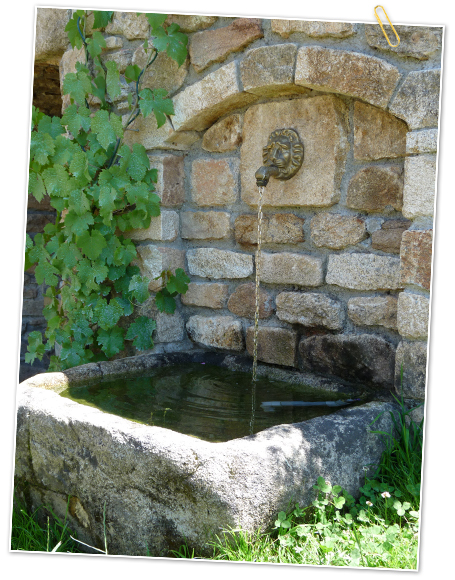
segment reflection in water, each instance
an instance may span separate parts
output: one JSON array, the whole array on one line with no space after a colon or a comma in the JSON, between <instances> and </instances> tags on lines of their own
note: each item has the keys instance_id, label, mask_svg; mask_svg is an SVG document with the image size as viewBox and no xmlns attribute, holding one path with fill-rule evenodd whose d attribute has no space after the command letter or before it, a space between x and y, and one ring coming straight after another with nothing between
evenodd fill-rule
<instances>
[{"instance_id":1,"label":"reflection in water","mask_svg":"<svg viewBox=\"0 0 455 580\"><path fill-rule=\"evenodd\" d=\"M335 411L338 407L318 406L271 406L262 404L272 401L297 401L320 402L340 399L340 395L259 377L254 384L249 373L232 371L219 367L194 363L150 370L147 377L131 379L119 379L85 387L72 387L60 394L64 397L140 423L164 427L209 441L226 441L258 432L275 425L299 422Z\"/></svg>"}]
</instances>

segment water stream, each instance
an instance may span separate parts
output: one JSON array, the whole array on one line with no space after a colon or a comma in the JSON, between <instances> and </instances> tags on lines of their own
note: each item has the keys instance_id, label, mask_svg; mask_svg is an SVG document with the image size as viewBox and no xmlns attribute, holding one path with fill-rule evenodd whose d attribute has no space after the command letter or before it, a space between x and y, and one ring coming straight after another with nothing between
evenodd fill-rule
<instances>
[{"instance_id":1,"label":"water stream","mask_svg":"<svg viewBox=\"0 0 455 580\"><path fill-rule=\"evenodd\" d=\"M262 207L262 200L265 186L259 186L258 211L258 217L257 221L258 225L257 234L257 246L255 264L256 269L255 284L255 309L254 328L253 351L253 366L252 379L255 383L257 379L257 363L258 329L260 302L259 298L260 282L260 270L262 234L262 222L263 218Z\"/></svg>"},{"instance_id":2,"label":"water stream","mask_svg":"<svg viewBox=\"0 0 455 580\"><path fill-rule=\"evenodd\" d=\"M253 359L252 382L252 392L250 430L250 434L253 434L254 430L255 411L256 403L256 389L255 385L257 380L257 358L258 336L258 329L260 302L259 298L260 282L260 269L262 234L262 222L263 218L262 207L262 200L265 186L259 186L258 209L258 216L257 221L258 225L257 234L257 244L255 264L256 271L255 276L255 313L254 324L253 347Z\"/></svg>"}]
</instances>

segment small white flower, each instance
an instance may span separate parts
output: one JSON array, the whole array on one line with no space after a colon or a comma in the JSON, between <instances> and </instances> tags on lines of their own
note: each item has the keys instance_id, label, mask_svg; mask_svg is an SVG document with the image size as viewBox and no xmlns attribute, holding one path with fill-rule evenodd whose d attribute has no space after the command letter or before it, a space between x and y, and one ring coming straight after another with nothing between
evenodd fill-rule
<instances>
[{"instance_id":1,"label":"small white flower","mask_svg":"<svg viewBox=\"0 0 455 580\"><path fill-rule=\"evenodd\" d=\"M381 493L381 496L384 498L390 498L391 496L389 492L385 491L386 492Z\"/></svg>"},{"instance_id":2,"label":"small white flower","mask_svg":"<svg viewBox=\"0 0 455 580\"><path fill-rule=\"evenodd\" d=\"M373 506L373 503L371 501L367 500L366 503L368 506Z\"/></svg>"},{"instance_id":3,"label":"small white flower","mask_svg":"<svg viewBox=\"0 0 455 580\"><path fill-rule=\"evenodd\" d=\"M294 548L295 552L299 553L302 552L303 548L299 547L300 546L295 546Z\"/></svg>"}]
</instances>

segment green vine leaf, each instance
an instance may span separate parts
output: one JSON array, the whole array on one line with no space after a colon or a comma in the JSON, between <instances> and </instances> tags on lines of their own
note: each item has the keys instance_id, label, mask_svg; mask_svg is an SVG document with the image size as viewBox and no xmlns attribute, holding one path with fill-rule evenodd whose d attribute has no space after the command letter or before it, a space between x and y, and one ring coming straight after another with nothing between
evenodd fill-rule
<instances>
[{"instance_id":1,"label":"green vine leaf","mask_svg":"<svg viewBox=\"0 0 455 580\"><path fill-rule=\"evenodd\" d=\"M105 299L100 299L97 304L94 310L94 313L97 319L99 326L103 329L107 330L115 326L118 322L123 314L123 308L116 299L111 300L108 304Z\"/></svg>"},{"instance_id":2,"label":"green vine leaf","mask_svg":"<svg viewBox=\"0 0 455 580\"><path fill-rule=\"evenodd\" d=\"M105 66L107 70L106 79L106 85L107 91L111 99L117 98L121 93L119 81L120 74L117 67L117 63L114 61L107 61Z\"/></svg>"},{"instance_id":3,"label":"green vine leaf","mask_svg":"<svg viewBox=\"0 0 455 580\"><path fill-rule=\"evenodd\" d=\"M31 171L29 176L28 193L34 196L37 201L40 202L46 194L46 190L42 176L38 173Z\"/></svg>"},{"instance_id":4,"label":"green vine leaf","mask_svg":"<svg viewBox=\"0 0 455 580\"><path fill-rule=\"evenodd\" d=\"M100 214L103 218L103 222L107 225L111 222L113 216L113 212L115 208L115 201L117 198L117 190L108 186L104 186L100 188L99 199Z\"/></svg>"},{"instance_id":5,"label":"green vine leaf","mask_svg":"<svg viewBox=\"0 0 455 580\"><path fill-rule=\"evenodd\" d=\"M128 161L127 172L130 177L136 181L141 181L145 176L147 172L150 168L150 161L147 155L145 147L143 145L135 143Z\"/></svg>"},{"instance_id":6,"label":"green vine leaf","mask_svg":"<svg viewBox=\"0 0 455 580\"><path fill-rule=\"evenodd\" d=\"M91 123L90 114L90 110L84 106L78 107L75 103L66 108L61 120L62 124L68 127L68 130L76 137L81 129L85 132L89 132Z\"/></svg>"},{"instance_id":7,"label":"green vine leaf","mask_svg":"<svg viewBox=\"0 0 455 580\"><path fill-rule=\"evenodd\" d=\"M171 275L169 282L165 285L170 295L179 293L184 294L187 292L190 279L185 273L183 269L179 268L175 270L175 275Z\"/></svg>"},{"instance_id":8,"label":"green vine leaf","mask_svg":"<svg viewBox=\"0 0 455 580\"><path fill-rule=\"evenodd\" d=\"M75 13L70 21L66 24L65 31L67 32L68 38L71 44L72 48L82 49L83 44L82 37L81 37L77 27L77 21L79 17L77 13ZM83 29L83 23L81 20L81 29Z\"/></svg>"},{"instance_id":9,"label":"green vine leaf","mask_svg":"<svg viewBox=\"0 0 455 580\"><path fill-rule=\"evenodd\" d=\"M152 30L152 33L155 33L164 23L167 17L167 15L165 14L151 13L146 13L145 15L149 23ZM142 13L137 13L138 15Z\"/></svg>"},{"instance_id":10,"label":"green vine leaf","mask_svg":"<svg viewBox=\"0 0 455 580\"><path fill-rule=\"evenodd\" d=\"M95 291L99 291L99 286L106 278L108 274L108 267L105 265L98 262L93 263L85 258L78 262L78 281L84 286L84 294L89 295L92 290Z\"/></svg>"},{"instance_id":11,"label":"green vine leaf","mask_svg":"<svg viewBox=\"0 0 455 580\"><path fill-rule=\"evenodd\" d=\"M105 28L112 19L112 17L114 13L113 11L99 11L95 10L94 13L94 19L93 28L96 29Z\"/></svg>"},{"instance_id":12,"label":"green vine leaf","mask_svg":"<svg viewBox=\"0 0 455 580\"><path fill-rule=\"evenodd\" d=\"M96 112L92 120L92 130L97 133L97 138L101 146L106 150L107 150L110 145L116 142L117 137L123 137L123 130L120 118L112 113L111 115L105 110L101 110Z\"/></svg>"},{"instance_id":13,"label":"green vine leaf","mask_svg":"<svg viewBox=\"0 0 455 580\"><path fill-rule=\"evenodd\" d=\"M129 65L125 70L124 75L127 82L137 82L141 73L141 68L137 65Z\"/></svg>"},{"instance_id":14,"label":"green vine leaf","mask_svg":"<svg viewBox=\"0 0 455 580\"><path fill-rule=\"evenodd\" d=\"M31 331L28 337L28 351L25 355L25 362L32 364L37 357L41 361L45 352L45 346L42 341L42 336L41 332L37 331Z\"/></svg>"},{"instance_id":15,"label":"green vine leaf","mask_svg":"<svg viewBox=\"0 0 455 580\"><path fill-rule=\"evenodd\" d=\"M58 259L63 261L68 268L72 268L77 265L78 261L82 259L82 255L76 244L72 243L68 241L66 241L59 246L56 254Z\"/></svg>"},{"instance_id":16,"label":"green vine leaf","mask_svg":"<svg viewBox=\"0 0 455 580\"><path fill-rule=\"evenodd\" d=\"M171 99L167 97L168 93L165 89L157 89L151 90L147 88L139 92L140 99L139 104L142 114L146 117L153 111L156 118L158 128L165 124L166 119L166 115L174 115L174 107Z\"/></svg>"},{"instance_id":17,"label":"green vine leaf","mask_svg":"<svg viewBox=\"0 0 455 580\"><path fill-rule=\"evenodd\" d=\"M94 224L94 216L90 213L84 213L83 215L79 215L75 212L70 210L64 219L65 227L69 234L78 236L82 234L89 229L89 226Z\"/></svg>"},{"instance_id":18,"label":"green vine leaf","mask_svg":"<svg viewBox=\"0 0 455 580\"><path fill-rule=\"evenodd\" d=\"M89 78L85 72L81 71L76 73L69 73L65 76L63 84L63 95L69 94L71 98L81 105L84 104L85 99L91 90L91 83Z\"/></svg>"},{"instance_id":19,"label":"green vine leaf","mask_svg":"<svg viewBox=\"0 0 455 580\"><path fill-rule=\"evenodd\" d=\"M99 31L94 31L91 38L86 39L87 45L87 49L92 58L94 58L98 56L102 53L102 49L106 47L106 42L103 36Z\"/></svg>"},{"instance_id":20,"label":"green vine leaf","mask_svg":"<svg viewBox=\"0 0 455 580\"><path fill-rule=\"evenodd\" d=\"M106 241L100 232L95 230L91 232L85 231L82 235L78 236L76 241L78 246L87 257L91 260L96 260L103 250L107 245Z\"/></svg>"},{"instance_id":21,"label":"green vine leaf","mask_svg":"<svg viewBox=\"0 0 455 580\"><path fill-rule=\"evenodd\" d=\"M128 340L133 340L133 345L139 350L145 350L153 348L153 343L152 336L153 332L156 328L156 322L144 316L143 316L136 319L129 327L125 338Z\"/></svg>"},{"instance_id":22,"label":"green vine leaf","mask_svg":"<svg viewBox=\"0 0 455 580\"><path fill-rule=\"evenodd\" d=\"M64 344L62 347L61 352L59 357L61 361L65 361L67 365L71 367L79 365L89 361L93 355L90 350L85 349L83 346L75 341L73 341L69 344Z\"/></svg>"},{"instance_id":23,"label":"green vine leaf","mask_svg":"<svg viewBox=\"0 0 455 580\"><path fill-rule=\"evenodd\" d=\"M83 187L91 181L90 175L88 171L88 160L86 154L81 150L79 150L74 153L70 164L69 169L73 176L76 180L78 186Z\"/></svg>"},{"instance_id":24,"label":"green vine leaf","mask_svg":"<svg viewBox=\"0 0 455 580\"><path fill-rule=\"evenodd\" d=\"M128 289L131 293L133 298L137 300L139 303L143 303L148 299L149 295L148 287L150 280L146 277L138 275L134 275L131 279Z\"/></svg>"},{"instance_id":25,"label":"green vine leaf","mask_svg":"<svg viewBox=\"0 0 455 580\"><path fill-rule=\"evenodd\" d=\"M76 189L70 192L68 199L68 210L75 213L79 216L83 216L87 214L90 210L90 202L84 190Z\"/></svg>"},{"instance_id":26,"label":"green vine leaf","mask_svg":"<svg viewBox=\"0 0 455 580\"><path fill-rule=\"evenodd\" d=\"M106 80L104 74L99 74L96 78L95 76L92 86L92 94L100 100L103 107L106 107L105 92L106 94Z\"/></svg>"},{"instance_id":27,"label":"green vine leaf","mask_svg":"<svg viewBox=\"0 0 455 580\"><path fill-rule=\"evenodd\" d=\"M124 338L123 340L124 332L120 327L115 327L109 330L101 329L98 334L97 339L98 344L100 345L103 351L109 358L120 352L124 347Z\"/></svg>"},{"instance_id":28,"label":"green vine leaf","mask_svg":"<svg viewBox=\"0 0 455 580\"><path fill-rule=\"evenodd\" d=\"M176 61L180 67L185 62L187 55L187 48L188 38L184 33L179 32L180 28L176 23L172 23L167 29L157 27L152 29L152 35L154 36L153 43L154 47L160 52L166 51L169 57Z\"/></svg>"},{"instance_id":29,"label":"green vine leaf","mask_svg":"<svg viewBox=\"0 0 455 580\"><path fill-rule=\"evenodd\" d=\"M58 281L59 270L52 265L51 263L45 260L41 260L38 264L35 269L35 277L38 284L42 284L44 282L50 286L57 286L59 279Z\"/></svg>"},{"instance_id":30,"label":"green vine leaf","mask_svg":"<svg viewBox=\"0 0 455 580\"><path fill-rule=\"evenodd\" d=\"M49 157L53 155L55 151L54 141L50 135L46 133L32 132L31 138L30 149L31 158L41 165L46 165L49 161Z\"/></svg>"},{"instance_id":31,"label":"green vine leaf","mask_svg":"<svg viewBox=\"0 0 455 580\"><path fill-rule=\"evenodd\" d=\"M52 118L46 115L39 120L38 127L38 131L41 133L46 133L50 135L54 139L59 135L63 134L65 132L62 126L60 119L57 117Z\"/></svg>"},{"instance_id":32,"label":"green vine leaf","mask_svg":"<svg viewBox=\"0 0 455 580\"><path fill-rule=\"evenodd\" d=\"M176 302L174 296L170 294L166 287L164 288L156 294L155 298L155 302L157 307L160 312L164 312L168 314L174 314L176 307Z\"/></svg>"}]
</instances>

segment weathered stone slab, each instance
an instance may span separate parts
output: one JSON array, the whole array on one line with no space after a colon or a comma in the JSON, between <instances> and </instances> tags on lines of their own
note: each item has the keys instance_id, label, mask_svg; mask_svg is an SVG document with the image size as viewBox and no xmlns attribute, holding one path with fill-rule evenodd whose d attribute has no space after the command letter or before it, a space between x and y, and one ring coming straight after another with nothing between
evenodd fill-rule
<instances>
[{"instance_id":1,"label":"weathered stone slab","mask_svg":"<svg viewBox=\"0 0 455 580\"><path fill-rule=\"evenodd\" d=\"M153 64L146 69L141 78L141 87L150 89L163 88L171 95L175 93L183 84L188 73L189 64L188 59L180 66L165 52L160 52ZM132 59L132 64L137 65L142 69L145 67L150 57L150 50L152 50L152 44L151 42L147 54L142 45L135 50Z\"/></svg>"},{"instance_id":2,"label":"weathered stone slab","mask_svg":"<svg viewBox=\"0 0 455 580\"><path fill-rule=\"evenodd\" d=\"M438 129L426 129L428 130L415 131L407 133L406 144L406 154L433 153L437 153L438 133Z\"/></svg>"},{"instance_id":3,"label":"weathered stone slab","mask_svg":"<svg viewBox=\"0 0 455 580\"><path fill-rule=\"evenodd\" d=\"M228 303L228 309L237 316L251 319L255 318L256 305L255 298L255 283L251 282L252 283L243 284L237 287L235 291L230 295ZM268 318L273 312L273 299L271 295L262 288L259 288L259 318L261 319Z\"/></svg>"},{"instance_id":4,"label":"weathered stone slab","mask_svg":"<svg viewBox=\"0 0 455 580\"><path fill-rule=\"evenodd\" d=\"M275 214L271 216L264 216L262 221L261 234L261 239L263 244L272 243L294 244L304 241L303 225L305 220L292 214ZM235 221L235 238L238 243L246 245L257 245L257 237L258 223L256 215L247 214L238 216Z\"/></svg>"},{"instance_id":5,"label":"weathered stone slab","mask_svg":"<svg viewBox=\"0 0 455 580\"><path fill-rule=\"evenodd\" d=\"M105 41L106 45L105 47L102 47L102 52L108 51L111 50L115 50L123 48L124 44L124 43L123 39L113 36L109 36L111 37L105 37Z\"/></svg>"},{"instance_id":6,"label":"weathered stone slab","mask_svg":"<svg viewBox=\"0 0 455 580\"><path fill-rule=\"evenodd\" d=\"M162 281L153 279L160 276L163 270L169 270L175 274L175 269L180 268L185 269L185 252L174 248L156 246L152 244L138 246L137 250L139 257L137 261L142 275L146 276L150 279L149 290L155 292L161 289Z\"/></svg>"},{"instance_id":7,"label":"weathered stone slab","mask_svg":"<svg viewBox=\"0 0 455 580\"><path fill-rule=\"evenodd\" d=\"M283 252L272 254L262 252L260 271L260 280L265 283L278 284L294 284L300 286L318 286L323 284L323 264L321 258L306 255Z\"/></svg>"},{"instance_id":8,"label":"weathered stone slab","mask_svg":"<svg viewBox=\"0 0 455 580\"><path fill-rule=\"evenodd\" d=\"M258 329L257 344L257 350L258 360L263 362L285 366L296 366L297 332L281 328L267 327L261 327ZM247 327L246 342L247 352L253 357L254 341L254 326Z\"/></svg>"},{"instance_id":9,"label":"weathered stone slab","mask_svg":"<svg viewBox=\"0 0 455 580\"><path fill-rule=\"evenodd\" d=\"M421 231L417 230L408 230L403 233L400 253L401 269L401 284L416 284L430 291L431 275L432 245L432 230Z\"/></svg>"},{"instance_id":10,"label":"weathered stone slab","mask_svg":"<svg viewBox=\"0 0 455 580\"><path fill-rule=\"evenodd\" d=\"M387 112L359 101L355 101L354 106L354 160L367 161L388 158L394 158L403 157L406 152L406 137L408 129L406 123Z\"/></svg>"},{"instance_id":11,"label":"weathered stone slab","mask_svg":"<svg viewBox=\"0 0 455 580\"><path fill-rule=\"evenodd\" d=\"M403 204L402 212L405 217L413 219L420 216L432 216L434 213L434 203L436 184L436 155L425 154L414 157L410 157L405 160L404 175Z\"/></svg>"},{"instance_id":12,"label":"weathered stone slab","mask_svg":"<svg viewBox=\"0 0 455 580\"><path fill-rule=\"evenodd\" d=\"M194 32L198 30L205 29L211 26L216 22L217 16L190 15L178 14L172 14L168 16L165 22L165 25L169 25L175 23L179 25L180 31L186 33L190 32Z\"/></svg>"},{"instance_id":13,"label":"weathered stone slab","mask_svg":"<svg viewBox=\"0 0 455 580\"><path fill-rule=\"evenodd\" d=\"M188 87L176 95L173 100L175 114L172 121L176 130L190 130L201 131L209 127L220 117L255 101L258 97L250 93L243 92L239 85L237 78L236 63L232 62L207 75L201 80Z\"/></svg>"},{"instance_id":14,"label":"weathered stone slab","mask_svg":"<svg viewBox=\"0 0 455 580\"><path fill-rule=\"evenodd\" d=\"M386 252L399 254L401 245L402 235L411 225L411 221L403 219L398 219L396 220L388 220L382 223L381 228L373 232L372 233L372 248Z\"/></svg>"},{"instance_id":15,"label":"weathered stone slab","mask_svg":"<svg viewBox=\"0 0 455 580\"><path fill-rule=\"evenodd\" d=\"M391 47L388 43L380 26L376 24L365 24L365 33L368 44L374 48L387 52L397 54L404 57L411 57L420 60L428 60L429 56L438 50L442 44L442 28L435 28L416 26L395 26L396 31L400 39L400 41L397 47ZM396 38L394 33L390 26L386 24L384 28L392 44L396 44Z\"/></svg>"},{"instance_id":16,"label":"weathered stone slab","mask_svg":"<svg viewBox=\"0 0 455 580\"><path fill-rule=\"evenodd\" d=\"M293 33L304 33L311 37L316 38L330 37L335 38L344 38L349 37L355 34L353 23L337 22L330 22L308 21L298 20L276 19L272 19L271 24L272 31L280 35L284 38L288 38Z\"/></svg>"},{"instance_id":17,"label":"weathered stone slab","mask_svg":"<svg viewBox=\"0 0 455 580\"><path fill-rule=\"evenodd\" d=\"M367 334L361 335L337 335L315 336L300 340L299 349L302 359L302 368L314 372L332 375L354 383L360 383L365 387L371 389L392 389L394 384L395 349L392 344L382 338Z\"/></svg>"},{"instance_id":18,"label":"weathered stone slab","mask_svg":"<svg viewBox=\"0 0 455 580\"><path fill-rule=\"evenodd\" d=\"M250 92L265 97L270 97L288 94L302 93L309 92L309 89L295 85L294 82L294 72L297 49L296 45L288 44L281 45L273 45L256 48L248 51L240 65L241 80L245 91Z\"/></svg>"},{"instance_id":19,"label":"weathered stone slab","mask_svg":"<svg viewBox=\"0 0 455 580\"><path fill-rule=\"evenodd\" d=\"M173 241L179 236L179 214L174 211L168 211L162 210L159 216L151 218L150 226L147 228L133 230L123 233L124 237L128 237L136 241L144 240L165 241Z\"/></svg>"},{"instance_id":20,"label":"weathered stone slab","mask_svg":"<svg viewBox=\"0 0 455 580\"><path fill-rule=\"evenodd\" d=\"M202 239L206 240L217 239L224 239L229 238L231 233L230 222L230 214L225 212L210 211L202 212L196 212L189 211L181 213L182 232L180 236L184 239Z\"/></svg>"},{"instance_id":21,"label":"weathered stone slab","mask_svg":"<svg viewBox=\"0 0 455 580\"><path fill-rule=\"evenodd\" d=\"M314 498L313 486L320 475L355 495L365 465L378 463L385 446L382 438L371 432L370 424L377 418L375 429L389 433L393 425L389 411L395 411L396 405L377 402L345 409L301 423L277 426L254 435L221 443L212 443L162 428L138 424L65 399L54 393L33 387L20 386L19 390L15 466L16 492L21 494L26 487L30 512L42 505L48 505L60 520L66 520L79 539L104 551L105 536L110 555L165 556L186 541L199 553L214 555L206 543L223 529L239 527L250 532L271 526L278 512L287 509L291 501L309 507ZM67 497L74 498L68 514ZM107 525L103 527L103 508ZM155 498L152 510L150 497ZM63 463L72 467L65 470Z\"/></svg>"},{"instance_id":22,"label":"weathered stone slab","mask_svg":"<svg viewBox=\"0 0 455 580\"><path fill-rule=\"evenodd\" d=\"M161 198L161 207L179 207L185 202L184 171L184 157L176 155L149 155L150 163L150 168L157 168L157 182L155 186L155 192Z\"/></svg>"},{"instance_id":23,"label":"weathered stone slab","mask_svg":"<svg viewBox=\"0 0 455 580\"><path fill-rule=\"evenodd\" d=\"M395 257L381 256L373 254L353 253L351 254L329 255L328 268L326 279L326 283L357 290L395 290L401 288L400 273L400 259Z\"/></svg>"},{"instance_id":24,"label":"weathered stone slab","mask_svg":"<svg viewBox=\"0 0 455 580\"><path fill-rule=\"evenodd\" d=\"M224 61L228 55L234 52L238 52L259 38L263 38L263 33L260 19L250 18L237 18L230 25L212 30L198 32L192 36L189 46L189 52L192 64L196 72L200 72L212 64Z\"/></svg>"},{"instance_id":25,"label":"weathered stone slab","mask_svg":"<svg viewBox=\"0 0 455 580\"><path fill-rule=\"evenodd\" d=\"M211 278L245 278L249 276L253 273L253 261L251 255L211 248L200 248L187 251L188 266L190 274Z\"/></svg>"},{"instance_id":26,"label":"weathered stone slab","mask_svg":"<svg viewBox=\"0 0 455 580\"><path fill-rule=\"evenodd\" d=\"M43 62L58 65L63 54L67 50L69 43L68 37L65 28L72 15L71 9L46 8L38 7L36 17L35 55L34 56L35 62Z\"/></svg>"},{"instance_id":27,"label":"weathered stone slab","mask_svg":"<svg viewBox=\"0 0 455 580\"><path fill-rule=\"evenodd\" d=\"M223 206L237 202L238 197L238 175L239 167L237 159L207 159L201 158L193 161L191 171L192 201L199 206Z\"/></svg>"},{"instance_id":28,"label":"weathered stone slab","mask_svg":"<svg viewBox=\"0 0 455 580\"><path fill-rule=\"evenodd\" d=\"M430 69L432 70L414 71L409 72L404 82L395 96L389 108L390 112L405 121L411 130L429 127L438 127L440 89L440 69Z\"/></svg>"},{"instance_id":29,"label":"weathered stone slab","mask_svg":"<svg viewBox=\"0 0 455 580\"><path fill-rule=\"evenodd\" d=\"M393 296L378 296L376 297L361 297L353 298L348 301L348 316L355 324L360 325L374 326L378 325L397 330L397 299Z\"/></svg>"},{"instance_id":30,"label":"weathered stone slab","mask_svg":"<svg viewBox=\"0 0 455 580\"><path fill-rule=\"evenodd\" d=\"M340 302L320 293L310 293L282 292L276 297L277 315L279 319L292 324L300 324L306 327L320 327L332 330L341 330L343 326L345 316Z\"/></svg>"},{"instance_id":31,"label":"weathered stone slab","mask_svg":"<svg viewBox=\"0 0 455 580\"><path fill-rule=\"evenodd\" d=\"M271 178L264 192L263 201L264 206L312 206L321 207L333 205L340 199L340 184L345 168L346 157L349 146L347 139L347 108L340 98L329 95L278 102L272 102L249 107L245 114L244 121L240 171L241 176L242 198L248 205L257 206L258 192L254 173L263 165L262 150L267 143L272 131L286 127L291 127L296 130L304 144L304 160L302 166L292 179L282 181Z\"/></svg>"},{"instance_id":32,"label":"weathered stone slab","mask_svg":"<svg viewBox=\"0 0 455 580\"><path fill-rule=\"evenodd\" d=\"M395 372L395 388L398 395L415 399L425 399L427 353L428 346L426 341L411 342L403 341L399 343L396 351ZM401 372L403 372L403 381L401 384Z\"/></svg>"},{"instance_id":33,"label":"weathered stone slab","mask_svg":"<svg viewBox=\"0 0 455 580\"><path fill-rule=\"evenodd\" d=\"M242 142L242 131L243 119L240 114L234 114L228 116L211 126L204 134L202 142L202 148L211 152L225 152L235 150Z\"/></svg>"},{"instance_id":34,"label":"weathered stone slab","mask_svg":"<svg viewBox=\"0 0 455 580\"><path fill-rule=\"evenodd\" d=\"M144 13L137 16L137 12L114 12L112 20L105 28L105 32L108 34L125 36L128 40L145 39L149 37L150 29L148 21Z\"/></svg>"},{"instance_id":35,"label":"weathered stone slab","mask_svg":"<svg viewBox=\"0 0 455 580\"><path fill-rule=\"evenodd\" d=\"M368 211L382 211L388 204L397 210L401 210L403 201L403 174L399 167L393 166L373 166L359 170L349 182L347 196L346 205L353 209L358 209Z\"/></svg>"},{"instance_id":36,"label":"weathered stone slab","mask_svg":"<svg viewBox=\"0 0 455 580\"><path fill-rule=\"evenodd\" d=\"M349 245L354 245L361 241L367 237L365 223L363 220L354 216L345 216L337 214L323 213L318 213L310 221L311 238L314 244L319 247L327 247L333 249L342 249Z\"/></svg>"},{"instance_id":37,"label":"weathered stone slab","mask_svg":"<svg viewBox=\"0 0 455 580\"><path fill-rule=\"evenodd\" d=\"M397 318L398 326L398 331L400 335L408 339L424 339L428 336L429 313L429 298L421 295L401 292L398 298L398 314Z\"/></svg>"},{"instance_id":38,"label":"weathered stone slab","mask_svg":"<svg viewBox=\"0 0 455 580\"><path fill-rule=\"evenodd\" d=\"M174 131L172 124L167 119L164 125L158 128L155 116L152 114L145 118L141 115L128 127L132 130L125 131L124 136L124 142L130 146L136 143L142 144L147 150L157 149L184 150L189 149L199 138L198 132L192 131ZM130 116L129 112L122 117L124 126Z\"/></svg>"},{"instance_id":39,"label":"weathered stone slab","mask_svg":"<svg viewBox=\"0 0 455 580\"><path fill-rule=\"evenodd\" d=\"M188 306L198 306L216 309L225 308L229 293L229 291L227 284L215 283L189 283L187 292L181 295L181 302Z\"/></svg>"},{"instance_id":40,"label":"weathered stone slab","mask_svg":"<svg viewBox=\"0 0 455 580\"><path fill-rule=\"evenodd\" d=\"M295 74L295 83L301 85L320 90L339 93L359 98L371 104L382 108L386 107L397 85L401 75L396 67L379 58L355 52L317 47L303 47L298 50Z\"/></svg>"},{"instance_id":41,"label":"weathered stone slab","mask_svg":"<svg viewBox=\"0 0 455 580\"><path fill-rule=\"evenodd\" d=\"M239 351L243 350L243 336L241 323L230 316L206 317L196 315L189 318L186 327L190 339L199 344L205 346L229 350Z\"/></svg>"}]
</instances>

